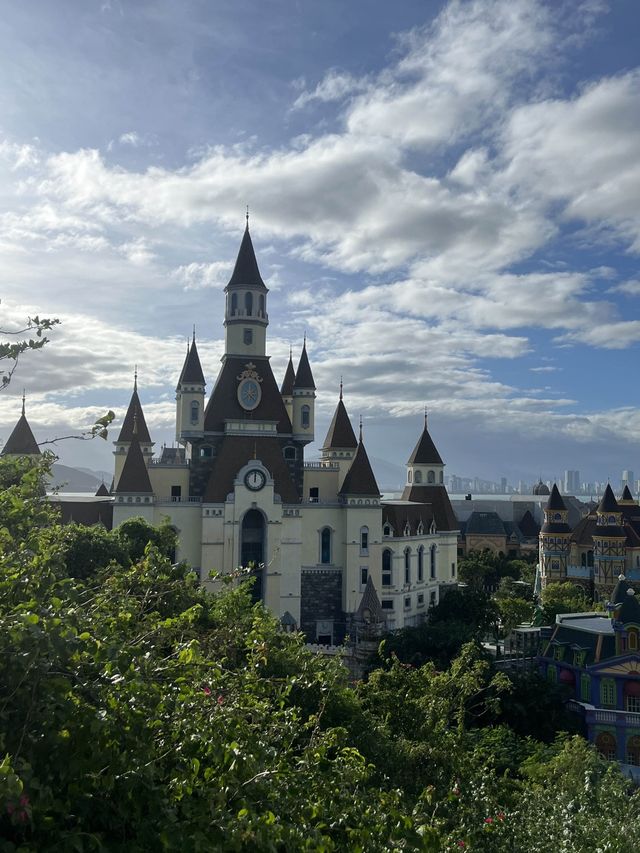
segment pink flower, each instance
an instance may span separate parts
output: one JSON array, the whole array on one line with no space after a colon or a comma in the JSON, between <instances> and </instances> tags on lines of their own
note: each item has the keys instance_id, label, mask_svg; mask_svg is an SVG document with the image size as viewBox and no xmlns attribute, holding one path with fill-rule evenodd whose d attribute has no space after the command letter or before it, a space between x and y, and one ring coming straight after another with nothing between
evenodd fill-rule
<instances>
[{"instance_id":1,"label":"pink flower","mask_svg":"<svg viewBox=\"0 0 640 853\"><path fill-rule=\"evenodd\" d=\"M466 843L464 840L460 840L457 842L457 846L461 848L462 848L466 847Z\"/></svg>"},{"instance_id":2,"label":"pink flower","mask_svg":"<svg viewBox=\"0 0 640 853\"><path fill-rule=\"evenodd\" d=\"M488 817L484 819L484 823L487 824L491 824L493 823L493 819L492 817Z\"/></svg>"},{"instance_id":3,"label":"pink flower","mask_svg":"<svg viewBox=\"0 0 640 853\"><path fill-rule=\"evenodd\" d=\"M27 806L29 803L29 798L27 795L23 794L20 798L19 803L23 806Z\"/></svg>"},{"instance_id":4,"label":"pink flower","mask_svg":"<svg viewBox=\"0 0 640 853\"><path fill-rule=\"evenodd\" d=\"M212 691L211 690L208 686L203 687L203 691L205 695L210 696Z\"/></svg>"},{"instance_id":5,"label":"pink flower","mask_svg":"<svg viewBox=\"0 0 640 853\"><path fill-rule=\"evenodd\" d=\"M217 703L220 707L224 702L224 698L222 695L218 695L217 699Z\"/></svg>"}]
</instances>

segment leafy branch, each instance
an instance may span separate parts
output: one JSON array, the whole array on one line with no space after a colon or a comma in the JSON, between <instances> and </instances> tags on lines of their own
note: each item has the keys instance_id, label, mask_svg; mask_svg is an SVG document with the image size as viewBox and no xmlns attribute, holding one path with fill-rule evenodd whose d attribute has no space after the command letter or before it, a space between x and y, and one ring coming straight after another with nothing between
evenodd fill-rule
<instances>
[{"instance_id":1,"label":"leafy branch","mask_svg":"<svg viewBox=\"0 0 640 853\"><path fill-rule=\"evenodd\" d=\"M39 446L54 444L64 440L73 439L87 441L98 437L107 441L108 433L108 428L115 418L115 413L110 409L105 415L97 419L91 428L78 434L72 434L58 437L39 442Z\"/></svg>"},{"instance_id":2,"label":"leafy branch","mask_svg":"<svg viewBox=\"0 0 640 853\"><path fill-rule=\"evenodd\" d=\"M50 341L45 333L61 322L56 318L43 318L36 316L27 318L25 327L15 330L0 329L0 335L14 337L18 337L27 333L35 336L12 342L0 342L0 361L8 361L10 365L0 371L0 391L5 390L8 386L17 367L21 355L28 350L39 350Z\"/></svg>"}]
</instances>

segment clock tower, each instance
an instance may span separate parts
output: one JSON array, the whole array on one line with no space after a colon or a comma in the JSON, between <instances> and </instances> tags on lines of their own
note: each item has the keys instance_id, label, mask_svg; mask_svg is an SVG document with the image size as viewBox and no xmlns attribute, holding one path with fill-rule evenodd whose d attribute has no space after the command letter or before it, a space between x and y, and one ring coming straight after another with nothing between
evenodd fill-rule
<instances>
[{"instance_id":1,"label":"clock tower","mask_svg":"<svg viewBox=\"0 0 640 853\"><path fill-rule=\"evenodd\" d=\"M247 213L247 223L234 269L230 280L225 289L225 353L229 355L265 357L266 353L266 329L268 325L267 302L268 289L261 278L250 235Z\"/></svg>"}]
</instances>

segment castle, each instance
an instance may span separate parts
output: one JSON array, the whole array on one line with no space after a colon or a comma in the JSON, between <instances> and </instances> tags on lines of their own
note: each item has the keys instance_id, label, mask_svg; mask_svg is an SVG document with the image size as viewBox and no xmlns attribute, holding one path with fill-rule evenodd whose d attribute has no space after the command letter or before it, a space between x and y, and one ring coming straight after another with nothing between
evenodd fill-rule
<instances>
[{"instance_id":1,"label":"castle","mask_svg":"<svg viewBox=\"0 0 640 853\"><path fill-rule=\"evenodd\" d=\"M305 462L305 447L314 440L316 390L305 341L296 369L291 358L279 388L267 356L268 292L260 273L247 223L231 279L225 289L225 348L220 371L208 400L205 394L206 383L194 335L178 380L176 391L176 448L164 447L156 458L136 383L115 447L113 527L130 517L141 516L156 526L167 518L178 533L177 559L184 559L199 572L203 585L216 586L210 572L233 573L240 567L250 567L254 578L254 594L288 625L302 629L310 642L338 644L357 622L386 624L389 629L418 624L439 598L442 587L457 580L457 524L443 481L444 464L428 431L427 420L407 463L407 482L400 500L382 500L361 433L356 437L341 393L318 461Z\"/></svg>"}]
</instances>

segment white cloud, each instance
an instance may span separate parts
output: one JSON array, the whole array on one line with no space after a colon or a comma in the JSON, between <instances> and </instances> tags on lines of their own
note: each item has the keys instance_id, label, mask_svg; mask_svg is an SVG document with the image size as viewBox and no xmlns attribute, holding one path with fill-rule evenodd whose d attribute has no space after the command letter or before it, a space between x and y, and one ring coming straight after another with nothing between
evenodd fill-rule
<instances>
[{"instance_id":1,"label":"white cloud","mask_svg":"<svg viewBox=\"0 0 640 853\"><path fill-rule=\"evenodd\" d=\"M179 266L173 272L174 278L183 285L185 290L208 288L221 288L225 286L231 275L232 267L228 261L210 262L193 262Z\"/></svg>"}]
</instances>

